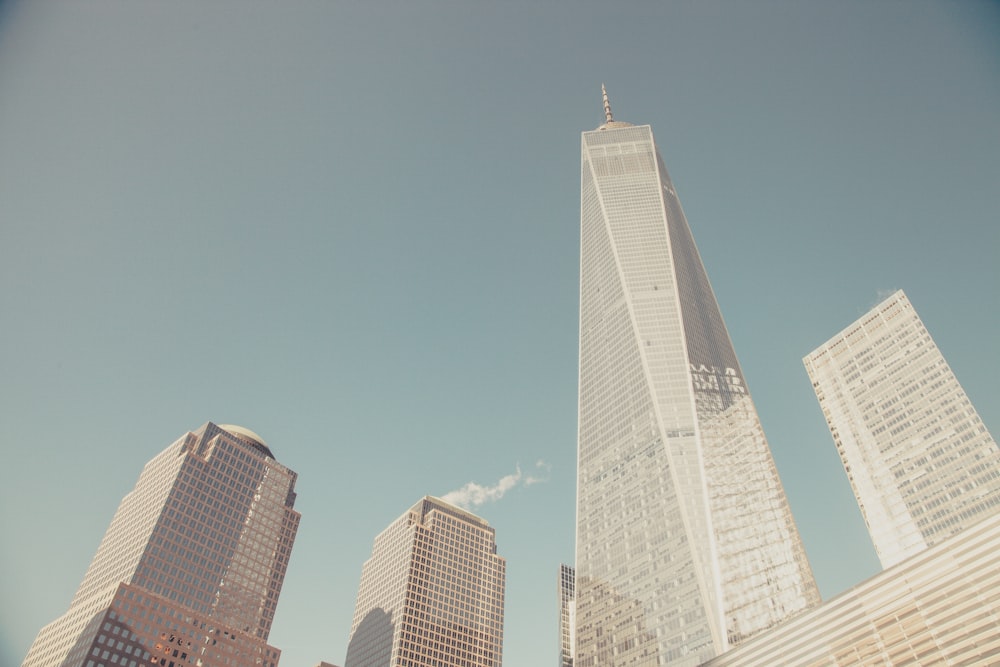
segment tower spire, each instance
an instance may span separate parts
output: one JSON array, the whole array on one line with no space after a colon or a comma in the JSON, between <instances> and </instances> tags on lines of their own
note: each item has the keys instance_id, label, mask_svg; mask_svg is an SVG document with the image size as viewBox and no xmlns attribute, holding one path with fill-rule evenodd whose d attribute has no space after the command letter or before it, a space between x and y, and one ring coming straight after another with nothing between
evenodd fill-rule
<instances>
[{"instance_id":1,"label":"tower spire","mask_svg":"<svg viewBox=\"0 0 1000 667\"><path fill-rule=\"evenodd\" d=\"M606 120L606 123L610 123L613 122L613 117L609 100L607 92L604 84L602 82L602 90L603 102Z\"/></svg>"}]
</instances>

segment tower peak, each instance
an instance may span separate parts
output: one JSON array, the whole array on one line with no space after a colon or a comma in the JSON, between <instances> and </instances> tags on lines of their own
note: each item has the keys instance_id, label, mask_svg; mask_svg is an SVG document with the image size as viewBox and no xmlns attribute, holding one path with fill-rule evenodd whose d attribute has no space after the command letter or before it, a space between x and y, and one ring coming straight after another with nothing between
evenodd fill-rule
<instances>
[{"instance_id":1,"label":"tower peak","mask_svg":"<svg viewBox=\"0 0 1000 667\"><path fill-rule=\"evenodd\" d=\"M620 121L614 121L608 94L604 82L601 86L605 118L605 122L598 129L602 130L625 127L632 127L631 123Z\"/></svg>"}]
</instances>

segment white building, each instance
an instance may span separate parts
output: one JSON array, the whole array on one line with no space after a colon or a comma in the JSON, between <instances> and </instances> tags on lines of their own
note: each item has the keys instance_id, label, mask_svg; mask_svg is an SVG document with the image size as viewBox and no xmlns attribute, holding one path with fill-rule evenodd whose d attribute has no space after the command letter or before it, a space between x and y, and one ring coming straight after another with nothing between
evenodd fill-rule
<instances>
[{"instance_id":1,"label":"white building","mask_svg":"<svg viewBox=\"0 0 1000 667\"><path fill-rule=\"evenodd\" d=\"M999 511L1000 502L1000 451L904 293L900 290L803 359L883 567L891 566Z\"/></svg>"},{"instance_id":2,"label":"white building","mask_svg":"<svg viewBox=\"0 0 1000 667\"><path fill-rule=\"evenodd\" d=\"M179 439L146 464L133 490L123 499L66 613L39 631L22 667L187 667L277 667L281 651L266 644L301 515L294 509L296 473L277 462L262 438L242 427L209 423Z\"/></svg>"},{"instance_id":3,"label":"white building","mask_svg":"<svg viewBox=\"0 0 1000 667\"><path fill-rule=\"evenodd\" d=\"M1000 513L995 515L886 570L812 610L802 614L712 660L703 667L771 667L779 664L800 667L834 667L938 665L976 667L1000 664Z\"/></svg>"},{"instance_id":4,"label":"white building","mask_svg":"<svg viewBox=\"0 0 1000 667\"><path fill-rule=\"evenodd\" d=\"M505 560L497 555L494 530L484 519L428 495L375 538L371 556L363 566L345 667L435 667L458 665L469 667L501 667L502 660Z\"/></svg>"},{"instance_id":5,"label":"white building","mask_svg":"<svg viewBox=\"0 0 1000 667\"><path fill-rule=\"evenodd\" d=\"M579 395L576 572L576 667L615 665L695 665L813 605L820 599L762 428L680 203L655 144L651 128L613 120L605 94L605 125L582 134Z\"/></svg>"}]
</instances>

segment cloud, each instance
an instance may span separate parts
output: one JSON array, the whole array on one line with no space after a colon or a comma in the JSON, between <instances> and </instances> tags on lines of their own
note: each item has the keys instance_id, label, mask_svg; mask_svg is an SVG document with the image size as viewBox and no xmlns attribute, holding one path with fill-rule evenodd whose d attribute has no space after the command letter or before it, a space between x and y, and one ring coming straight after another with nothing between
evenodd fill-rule
<instances>
[{"instance_id":1,"label":"cloud","mask_svg":"<svg viewBox=\"0 0 1000 667\"><path fill-rule=\"evenodd\" d=\"M444 501L466 509L471 509L487 503L498 501L509 491L519 485L528 486L548 481L548 477L551 466L542 460L535 463L534 474L524 474L518 464L515 468L515 472L504 476L495 485L485 486L470 481L460 488L449 492L441 497Z\"/></svg>"},{"instance_id":2,"label":"cloud","mask_svg":"<svg viewBox=\"0 0 1000 667\"><path fill-rule=\"evenodd\" d=\"M551 470L551 465L540 459L535 464L536 471L541 471L545 474L542 476L529 475L525 477L523 482L524 486L530 486L537 483L547 482L549 478L549 474ZM520 473L519 465L517 469Z\"/></svg>"},{"instance_id":3,"label":"cloud","mask_svg":"<svg viewBox=\"0 0 1000 667\"><path fill-rule=\"evenodd\" d=\"M876 301L868 306L869 311L879 304L884 301L897 292L899 288L893 288L889 289L881 288L876 289Z\"/></svg>"}]
</instances>

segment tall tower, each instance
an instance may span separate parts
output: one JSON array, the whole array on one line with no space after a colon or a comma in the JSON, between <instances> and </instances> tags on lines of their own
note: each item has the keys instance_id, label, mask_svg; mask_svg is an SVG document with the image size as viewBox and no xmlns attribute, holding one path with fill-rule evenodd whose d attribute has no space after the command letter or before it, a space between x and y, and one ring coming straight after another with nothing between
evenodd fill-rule
<instances>
[{"instance_id":1,"label":"tall tower","mask_svg":"<svg viewBox=\"0 0 1000 667\"><path fill-rule=\"evenodd\" d=\"M95 667L99 665L180 667L195 664L204 667L277 667L281 652L266 643L301 515L294 509L296 473L278 463L265 442L247 428L209 423L175 441L145 466L133 490L124 497L67 612L40 631L22 667Z\"/></svg>"},{"instance_id":2,"label":"tall tower","mask_svg":"<svg viewBox=\"0 0 1000 667\"><path fill-rule=\"evenodd\" d=\"M559 646L560 652L559 667L573 667L573 661L575 638L575 572L573 567L560 563L559 572L558 597L559 603Z\"/></svg>"},{"instance_id":3,"label":"tall tower","mask_svg":"<svg viewBox=\"0 0 1000 667\"><path fill-rule=\"evenodd\" d=\"M883 567L889 567L1000 510L1000 451L904 293L900 290L803 359Z\"/></svg>"},{"instance_id":4,"label":"tall tower","mask_svg":"<svg viewBox=\"0 0 1000 667\"><path fill-rule=\"evenodd\" d=\"M375 538L372 554L363 567L345 667L438 667L442 665L462 665L466 667L501 667L502 659L505 573L505 560L496 553L494 529L484 520L434 497L425 497Z\"/></svg>"},{"instance_id":5,"label":"tall tower","mask_svg":"<svg viewBox=\"0 0 1000 667\"><path fill-rule=\"evenodd\" d=\"M764 434L683 211L649 128L614 120L605 92L605 124L582 135L579 392L576 575L576 667L671 664L695 665L819 602L819 596Z\"/></svg>"}]
</instances>

